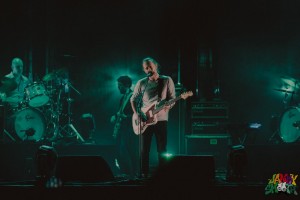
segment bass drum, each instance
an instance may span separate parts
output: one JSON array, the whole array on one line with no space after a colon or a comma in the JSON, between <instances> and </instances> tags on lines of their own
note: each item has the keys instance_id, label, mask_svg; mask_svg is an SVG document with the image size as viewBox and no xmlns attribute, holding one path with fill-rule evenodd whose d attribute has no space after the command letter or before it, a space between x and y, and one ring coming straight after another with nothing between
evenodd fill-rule
<instances>
[{"instance_id":1,"label":"bass drum","mask_svg":"<svg viewBox=\"0 0 300 200\"><path fill-rule=\"evenodd\" d=\"M297 107L290 107L285 111L281 117L280 126L280 136L284 142L289 143L296 142L298 139L300 135L300 109Z\"/></svg>"},{"instance_id":2,"label":"bass drum","mask_svg":"<svg viewBox=\"0 0 300 200\"><path fill-rule=\"evenodd\" d=\"M43 137L45 133L46 126L45 125L45 119L42 113L36 109L32 108L25 108L15 113L13 116L14 123L13 123L16 135L20 138L21 141L39 141L44 138Z\"/></svg>"}]
</instances>

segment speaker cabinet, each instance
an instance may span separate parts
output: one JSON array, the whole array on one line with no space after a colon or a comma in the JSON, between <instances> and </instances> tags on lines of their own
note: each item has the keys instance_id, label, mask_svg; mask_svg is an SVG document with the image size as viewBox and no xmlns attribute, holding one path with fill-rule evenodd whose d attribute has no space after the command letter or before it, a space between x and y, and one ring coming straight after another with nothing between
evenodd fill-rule
<instances>
[{"instance_id":1,"label":"speaker cabinet","mask_svg":"<svg viewBox=\"0 0 300 200\"><path fill-rule=\"evenodd\" d=\"M197 156L183 155L179 155L175 156L169 158L163 166L159 167L153 176L153 182L156 184L165 184L170 185L182 183L186 185L187 184L192 184L196 183L201 185L202 183L207 185L208 184L213 183L215 175L214 156Z\"/></svg>"},{"instance_id":2,"label":"speaker cabinet","mask_svg":"<svg viewBox=\"0 0 300 200\"><path fill-rule=\"evenodd\" d=\"M58 158L55 172L55 176L60 179L64 182L73 182L71 181L78 182L97 182L110 181L114 179L113 174L109 166L104 159L100 156L62 156Z\"/></svg>"},{"instance_id":3,"label":"speaker cabinet","mask_svg":"<svg viewBox=\"0 0 300 200\"><path fill-rule=\"evenodd\" d=\"M226 134L216 134L214 135L186 135L185 139L186 145L186 154L189 155L213 155L215 159L215 166L217 171L221 172L225 172L227 169L228 159L227 157L229 152L229 148L231 145L231 139L230 135Z\"/></svg>"}]
</instances>

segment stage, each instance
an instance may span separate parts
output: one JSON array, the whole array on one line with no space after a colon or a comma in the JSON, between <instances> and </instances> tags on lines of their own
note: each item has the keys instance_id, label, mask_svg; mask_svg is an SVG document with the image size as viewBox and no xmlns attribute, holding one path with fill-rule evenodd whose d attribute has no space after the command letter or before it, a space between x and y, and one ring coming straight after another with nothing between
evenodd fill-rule
<instances>
[{"instance_id":1,"label":"stage","mask_svg":"<svg viewBox=\"0 0 300 200\"><path fill-rule=\"evenodd\" d=\"M299 145L295 144L260 145L253 145L245 146L247 161L240 179L228 178L228 174L217 172L214 165L215 161L213 156L185 155L175 155L178 161L168 165L166 169L155 171L148 179L121 177L114 163L114 144L76 144L60 145L54 146L59 158L72 158L73 160L64 166L63 173L72 173L72 177L67 180L56 185L39 184L37 177L37 165L36 161L37 151L41 145L36 143L9 143L7 144L1 144L1 175L0 190L1 194L12 199L77 199L90 198L113 199L127 198L134 199L198 199L204 197L208 197L212 199L278 199L295 198L299 196L282 192L266 195L265 193L268 184L273 175L277 173L298 175L300 171L299 162L294 156L300 153ZM109 167L107 168L100 166L98 171L93 165L97 166L97 158L101 158L100 165L105 165ZM111 173L112 177L106 176ZM296 190L298 193L298 184ZM74 158L78 160L74 162Z\"/></svg>"},{"instance_id":2,"label":"stage","mask_svg":"<svg viewBox=\"0 0 300 200\"><path fill-rule=\"evenodd\" d=\"M1 184L0 189L2 195L11 199L64 199L62 200L71 199L90 199L94 198L107 199L154 199L152 200L161 199L198 199L206 197L210 199L267 199L294 198L299 196L294 197L291 195L287 196L286 194L275 194L267 196L264 193L265 185L239 184L222 184L220 183L214 186L199 186L196 181L193 186L186 187L183 183L179 185L171 187L167 185L163 187L155 187L147 186L144 182L136 181L130 181L122 183L92 184L69 184L60 188L50 189L37 188L31 182L4 184L6 183Z\"/></svg>"}]
</instances>

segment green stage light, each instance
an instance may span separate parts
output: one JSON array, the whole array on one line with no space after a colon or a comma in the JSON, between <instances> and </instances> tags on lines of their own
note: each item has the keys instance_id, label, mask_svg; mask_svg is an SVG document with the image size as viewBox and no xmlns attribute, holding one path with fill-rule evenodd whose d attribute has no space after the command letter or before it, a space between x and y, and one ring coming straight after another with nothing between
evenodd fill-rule
<instances>
[{"instance_id":1,"label":"green stage light","mask_svg":"<svg viewBox=\"0 0 300 200\"><path fill-rule=\"evenodd\" d=\"M169 160L173 158L175 156L173 154L169 153L165 153L161 155L167 160Z\"/></svg>"}]
</instances>

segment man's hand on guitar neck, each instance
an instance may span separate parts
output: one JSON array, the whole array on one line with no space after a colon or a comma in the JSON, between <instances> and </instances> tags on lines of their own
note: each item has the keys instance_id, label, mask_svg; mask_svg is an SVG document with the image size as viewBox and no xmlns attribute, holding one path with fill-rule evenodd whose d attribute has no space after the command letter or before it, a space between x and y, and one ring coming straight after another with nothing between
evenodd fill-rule
<instances>
[{"instance_id":1,"label":"man's hand on guitar neck","mask_svg":"<svg viewBox=\"0 0 300 200\"><path fill-rule=\"evenodd\" d=\"M116 117L123 119L127 117L128 116L123 113L119 113L119 111L116 115L118 116Z\"/></svg>"},{"instance_id":2,"label":"man's hand on guitar neck","mask_svg":"<svg viewBox=\"0 0 300 200\"><path fill-rule=\"evenodd\" d=\"M123 113L122 114L118 112L118 113L112 116L111 117L110 122L112 123L116 123L114 122L118 119L119 120L121 120L128 117L128 116Z\"/></svg>"}]
</instances>

